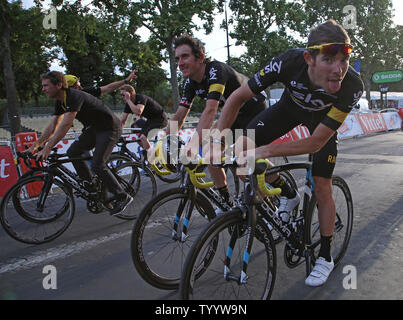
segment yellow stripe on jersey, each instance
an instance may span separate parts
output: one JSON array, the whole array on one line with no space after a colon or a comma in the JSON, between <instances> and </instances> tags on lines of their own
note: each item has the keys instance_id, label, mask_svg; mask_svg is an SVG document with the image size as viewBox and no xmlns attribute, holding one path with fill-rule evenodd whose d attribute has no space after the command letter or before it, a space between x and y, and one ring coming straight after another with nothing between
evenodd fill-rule
<instances>
[{"instance_id":1,"label":"yellow stripe on jersey","mask_svg":"<svg viewBox=\"0 0 403 320\"><path fill-rule=\"evenodd\" d=\"M225 85L221 84L212 84L209 88L209 93L212 92L217 92L221 94L222 95L224 93L225 89Z\"/></svg>"},{"instance_id":2,"label":"yellow stripe on jersey","mask_svg":"<svg viewBox=\"0 0 403 320\"><path fill-rule=\"evenodd\" d=\"M340 123L342 123L346 118L348 114L348 113L342 111L333 106L332 107L328 113L327 112L327 116L336 121Z\"/></svg>"}]
</instances>

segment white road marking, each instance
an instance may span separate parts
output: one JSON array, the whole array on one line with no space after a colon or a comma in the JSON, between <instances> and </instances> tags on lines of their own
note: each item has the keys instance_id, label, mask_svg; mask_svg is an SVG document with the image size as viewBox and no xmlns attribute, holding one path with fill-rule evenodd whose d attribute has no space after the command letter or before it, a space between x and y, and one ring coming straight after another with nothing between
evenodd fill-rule
<instances>
[{"instance_id":1,"label":"white road marking","mask_svg":"<svg viewBox=\"0 0 403 320\"><path fill-rule=\"evenodd\" d=\"M75 243L69 244L65 244L45 250L40 251L22 258L12 259L3 264L0 264L0 275L4 273L18 271L23 269L27 269L46 264L52 261L65 258L74 254L89 250L101 244L124 237L131 234L132 230L128 230L120 233L115 233L95 239Z\"/></svg>"}]
</instances>

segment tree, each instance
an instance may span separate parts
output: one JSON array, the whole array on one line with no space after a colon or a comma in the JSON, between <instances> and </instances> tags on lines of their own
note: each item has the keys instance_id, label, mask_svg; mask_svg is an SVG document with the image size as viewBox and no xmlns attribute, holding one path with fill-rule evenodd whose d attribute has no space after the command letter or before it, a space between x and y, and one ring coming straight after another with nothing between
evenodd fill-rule
<instances>
[{"instance_id":1,"label":"tree","mask_svg":"<svg viewBox=\"0 0 403 320\"><path fill-rule=\"evenodd\" d=\"M21 2L15 2L10 4L5 0L1 0L0 5L0 24L2 32L1 33L1 42L0 57L2 58L3 66L4 79L6 90L6 94L8 105L8 112L11 134L13 136L21 130L20 109L17 98L17 94L10 47L10 36L13 25L15 15L21 8Z\"/></svg>"},{"instance_id":2,"label":"tree","mask_svg":"<svg viewBox=\"0 0 403 320\"><path fill-rule=\"evenodd\" d=\"M240 59L234 61L243 64L243 70L249 75L253 74L275 56L290 48L300 46L301 42L295 38L303 31L303 22L305 18L302 9L302 5L298 2L291 2L283 0L230 0L229 6L233 13L228 23L234 24L235 30L230 34L232 38L236 38L236 45L246 45L247 51Z\"/></svg>"},{"instance_id":3,"label":"tree","mask_svg":"<svg viewBox=\"0 0 403 320\"><path fill-rule=\"evenodd\" d=\"M336 2L333 0L304 0L305 4L305 9L308 17L306 21L307 26L316 24L332 18L345 25L354 47L352 55L352 60L360 60L362 64L361 73L366 90L366 98L370 102L370 91L378 88L373 84L371 79L374 72L398 68L402 66L403 52L401 48L401 41L399 46L399 36L401 40L401 29L394 27L392 23L392 14L393 16L392 3L390 0L341 0ZM349 11L348 8L353 9Z\"/></svg>"},{"instance_id":4,"label":"tree","mask_svg":"<svg viewBox=\"0 0 403 320\"><path fill-rule=\"evenodd\" d=\"M73 3L65 2L58 12L58 29L55 33L57 45L62 49L65 56L62 61L69 73L79 76L83 85L104 85L120 79L125 76L135 67L138 71L137 75L140 80L140 87L144 90L151 90L156 87L156 81L166 81L164 71L159 67L163 58L158 47L151 41L145 42L140 42L140 36L134 32L138 29L139 24L124 18L119 12L123 12L123 8L110 6L107 2L94 2L92 6L83 6L80 0ZM116 92L111 93L113 100L113 104L116 104Z\"/></svg>"},{"instance_id":5,"label":"tree","mask_svg":"<svg viewBox=\"0 0 403 320\"><path fill-rule=\"evenodd\" d=\"M216 2L212 0L199 1L199 0L142 0L138 1L129 1L127 7L128 16L131 20L136 22L140 21L141 25L150 31L151 38L161 42L168 53L168 58L170 67L173 104L175 111L179 102L179 93L176 66L173 47L174 38L184 33L191 34L192 30L199 30L200 26L195 21L195 16L198 16L204 22L203 27L207 33L211 32L213 25L213 12L216 7Z\"/></svg>"}]
</instances>

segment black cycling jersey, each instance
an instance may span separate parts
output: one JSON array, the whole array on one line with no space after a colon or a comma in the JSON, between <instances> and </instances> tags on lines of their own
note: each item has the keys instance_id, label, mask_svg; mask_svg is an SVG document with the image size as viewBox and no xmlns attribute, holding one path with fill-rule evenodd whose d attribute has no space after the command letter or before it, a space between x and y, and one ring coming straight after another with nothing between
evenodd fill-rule
<instances>
[{"instance_id":1,"label":"black cycling jersey","mask_svg":"<svg viewBox=\"0 0 403 320\"><path fill-rule=\"evenodd\" d=\"M341 88L337 93L333 94L326 93L323 89L312 89L310 83L307 71L308 66L304 59L303 55L304 49L291 49L275 58L249 80L248 84L251 90L255 93L262 91L275 82L282 82L286 88L282 95L289 95L295 106L299 107L308 111L318 111L328 109L327 113L323 118L321 123L334 130L338 129L354 106L356 105L363 93L363 83L356 71L350 66L345 77L342 82Z\"/></svg>"},{"instance_id":2,"label":"black cycling jersey","mask_svg":"<svg viewBox=\"0 0 403 320\"><path fill-rule=\"evenodd\" d=\"M134 103L135 105L140 104L144 105L143 113L139 116L146 118L148 120L162 120L160 121L167 119L167 116L162 107L158 102L151 98L145 95L141 94L136 94ZM124 113L129 113L127 114L133 113L131 109L127 103L125 106Z\"/></svg>"},{"instance_id":3,"label":"black cycling jersey","mask_svg":"<svg viewBox=\"0 0 403 320\"><path fill-rule=\"evenodd\" d=\"M87 86L82 89L82 91L86 92L98 98L101 96L101 88L97 86Z\"/></svg>"},{"instance_id":4,"label":"black cycling jersey","mask_svg":"<svg viewBox=\"0 0 403 320\"><path fill-rule=\"evenodd\" d=\"M206 64L205 73L202 82L198 83L190 78L187 79L184 86L184 92L181 100L180 105L187 108L191 108L195 95L205 100L211 99L219 101L219 107L222 107L229 96L233 92L243 84L248 81L248 78L244 75L237 72L230 66L224 63L217 61L211 61ZM265 101L266 95L264 92L256 92L256 96L253 100L260 103ZM248 105L248 112L253 112L253 104ZM243 106L240 111L242 114L243 110Z\"/></svg>"},{"instance_id":5,"label":"black cycling jersey","mask_svg":"<svg viewBox=\"0 0 403 320\"><path fill-rule=\"evenodd\" d=\"M77 112L76 119L80 121L85 127L93 126L100 129L105 130L111 129L115 127L119 120L114 114L102 101L88 93L70 88L67 88L65 92L65 98L63 102L56 100L54 115L60 115L66 112Z\"/></svg>"}]
</instances>

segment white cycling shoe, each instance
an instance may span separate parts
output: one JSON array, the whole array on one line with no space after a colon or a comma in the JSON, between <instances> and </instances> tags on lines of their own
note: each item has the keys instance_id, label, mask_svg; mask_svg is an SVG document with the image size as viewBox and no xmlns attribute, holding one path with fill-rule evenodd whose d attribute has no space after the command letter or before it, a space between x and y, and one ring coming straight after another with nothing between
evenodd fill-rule
<instances>
[{"instance_id":1,"label":"white cycling shoe","mask_svg":"<svg viewBox=\"0 0 403 320\"><path fill-rule=\"evenodd\" d=\"M284 196L280 197L280 202L279 207L276 213L279 217L282 217L285 212L288 216L288 218L290 217L293 210L299 205L300 201L300 197L298 193L299 192L296 192L296 196L294 198L290 198L290 199Z\"/></svg>"},{"instance_id":2,"label":"white cycling shoe","mask_svg":"<svg viewBox=\"0 0 403 320\"><path fill-rule=\"evenodd\" d=\"M305 281L305 284L309 286L315 287L323 285L327 280L334 267L334 263L333 258L331 258L331 262L326 261L323 257L319 257L316 261L315 265L312 271Z\"/></svg>"}]
</instances>

